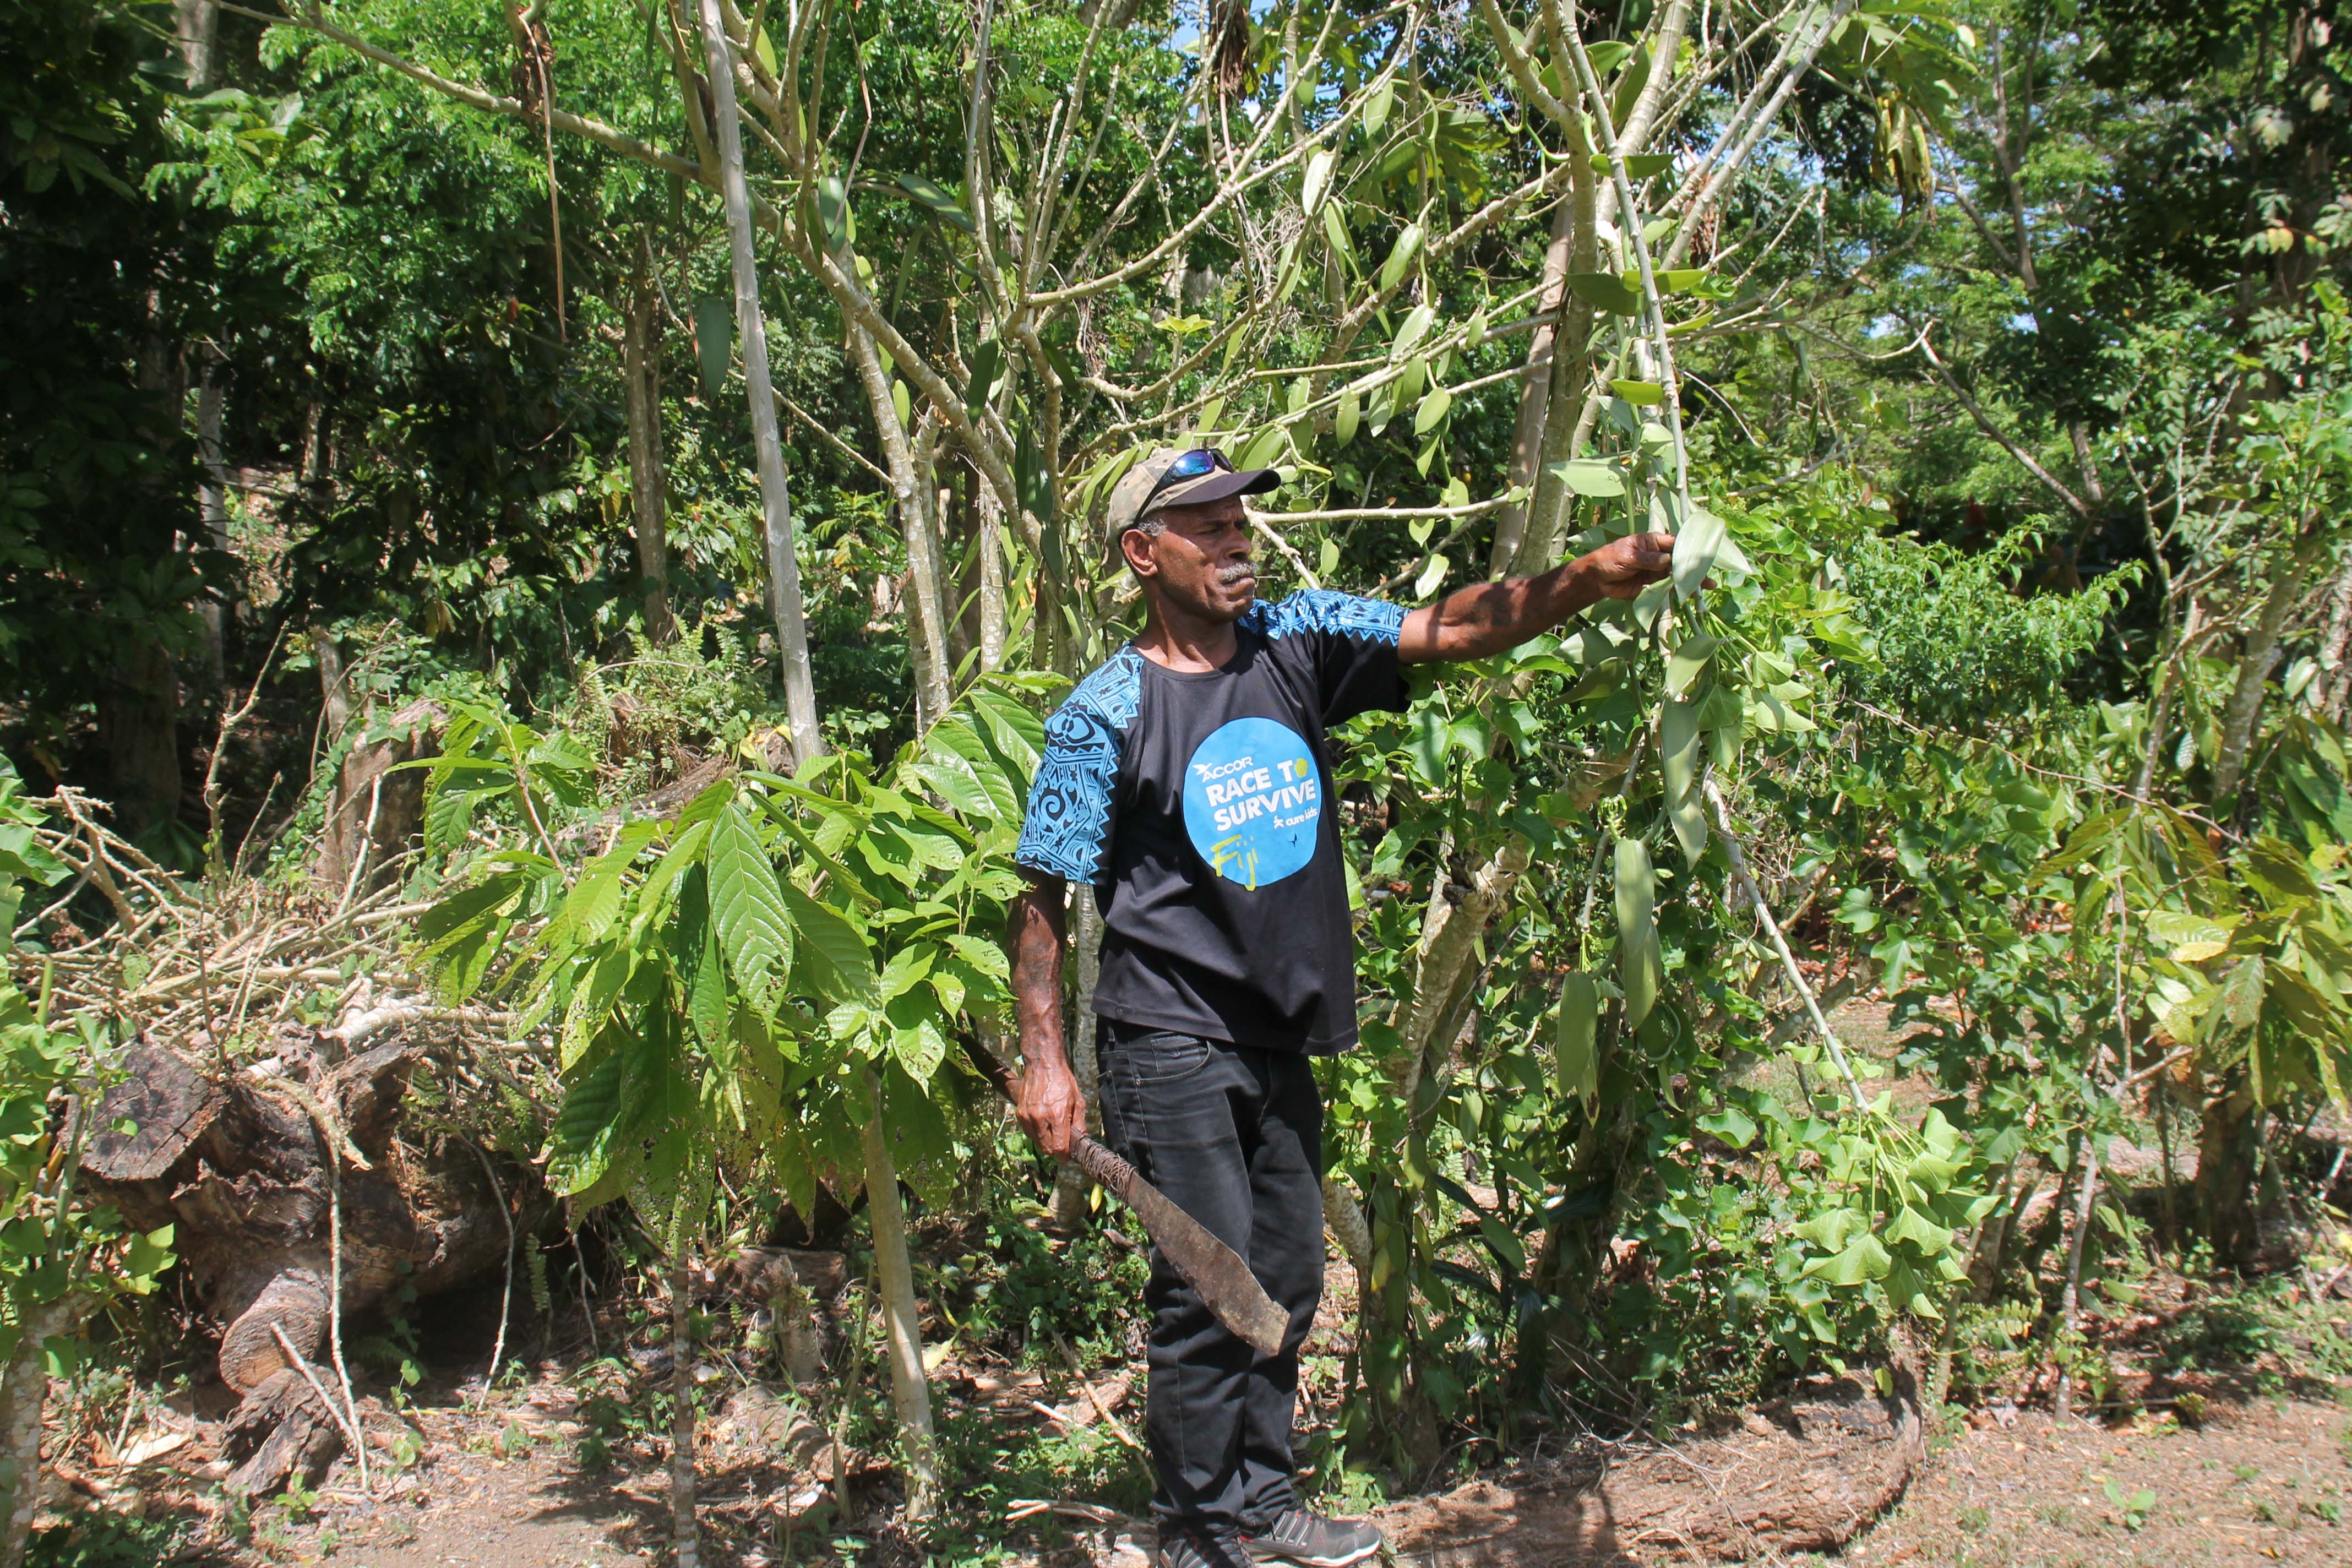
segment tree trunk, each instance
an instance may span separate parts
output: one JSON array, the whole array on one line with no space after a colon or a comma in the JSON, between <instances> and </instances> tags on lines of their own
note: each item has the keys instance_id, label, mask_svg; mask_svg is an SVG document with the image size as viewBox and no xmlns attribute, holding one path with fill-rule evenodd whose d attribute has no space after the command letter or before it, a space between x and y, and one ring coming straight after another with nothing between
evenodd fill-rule
<instances>
[{"instance_id":1,"label":"tree trunk","mask_svg":"<svg viewBox=\"0 0 2352 1568\"><path fill-rule=\"evenodd\" d=\"M214 0L173 0L175 41L186 70L187 83L192 94L202 94L209 89L213 82L218 11Z\"/></svg>"},{"instance_id":2,"label":"tree trunk","mask_svg":"<svg viewBox=\"0 0 2352 1568\"><path fill-rule=\"evenodd\" d=\"M660 418L658 297L651 278L642 273L632 281L625 325L624 368L635 548L644 590L644 622L646 639L656 647L669 643L677 634L668 595L665 478Z\"/></svg>"},{"instance_id":3,"label":"tree trunk","mask_svg":"<svg viewBox=\"0 0 2352 1568\"><path fill-rule=\"evenodd\" d=\"M63 1332L70 1324L72 1311L67 1299L37 1305L26 1312L16 1351L0 1373L0 1463L8 1467L5 1518L0 1518L0 1568L21 1568L40 1496L40 1448L48 1378L42 1351L47 1337Z\"/></svg>"},{"instance_id":4,"label":"tree trunk","mask_svg":"<svg viewBox=\"0 0 2352 1568\"><path fill-rule=\"evenodd\" d=\"M915 680L918 732L926 730L948 706L950 674L938 531L932 515L937 489L918 457L897 409L890 379L869 331L853 322L848 329L848 342L876 426L893 488L895 505L908 563L908 626Z\"/></svg>"},{"instance_id":5,"label":"tree trunk","mask_svg":"<svg viewBox=\"0 0 2352 1568\"><path fill-rule=\"evenodd\" d=\"M2070 1233L2063 1279L2053 1340L2053 1345L2063 1345L2074 1332L2080 1300L2080 1288L2084 1255L2101 1172L2097 1138L2086 1130L2082 1144L2080 1171L2073 1211L2069 1218ZM2054 1395L2054 1414L2063 1422L2071 1413L2072 1374L2062 1369Z\"/></svg>"},{"instance_id":6,"label":"tree trunk","mask_svg":"<svg viewBox=\"0 0 2352 1568\"><path fill-rule=\"evenodd\" d=\"M885 1323L894 1404L907 1471L906 1518L912 1522L930 1516L940 1495L931 1414L903 1206L882 1123L882 1090L877 1078L868 1069L866 1086L874 1104L863 1133L868 1210L874 1241L878 1289Z\"/></svg>"},{"instance_id":7,"label":"tree trunk","mask_svg":"<svg viewBox=\"0 0 2352 1568\"><path fill-rule=\"evenodd\" d=\"M425 773L405 765L435 753L446 715L431 700L418 700L383 721L382 739L357 738L342 760L329 801L313 868L319 880L340 892L363 859L369 863L368 886L380 886L398 870L401 859L422 831L425 804Z\"/></svg>"},{"instance_id":8,"label":"tree trunk","mask_svg":"<svg viewBox=\"0 0 2352 1568\"><path fill-rule=\"evenodd\" d=\"M231 541L227 525L226 477L222 443L225 396L217 355L205 346L197 350L202 357L196 418L196 438L200 462L199 510L211 546L224 556L231 552ZM200 605L206 633L207 677L215 691L226 684L226 627L235 612L235 600L208 593Z\"/></svg>"},{"instance_id":9,"label":"tree trunk","mask_svg":"<svg viewBox=\"0 0 2352 1568\"><path fill-rule=\"evenodd\" d=\"M331 742L350 721L352 712L351 693L347 679L347 670L337 639L325 627L314 627L310 635L321 690L324 738Z\"/></svg>"},{"instance_id":10,"label":"tree trunk","mask_svg":"<svg viewBox=\"0 0 2352 1568\"><path fill-rule=\"evenodd\" d=\"M1506 574L1528 574L1546 568L1559 550L1575 498L1551 469L1576 456L1589 434L1600 404L1591 384L1590 355L1596 321L1594 306L1572 292L1562 299L1563 315L1553 343L1539 441L1531 475L1532 491L1514 560L1507 566ZM1590 137L1575 137L1570 153L1573 162L1568 206L1573 225L1569 270L1583 273L1599 269L1597 181L1591 168Z\"/></svg>"},{"instance_id":11,"label":"tree trunk","mask_svg":"<svg viewBox=\"0 0 2352 1568\"><path fill-rule=\"evenodd\" d=\"M700 15L730 258L735 309L761 491L771 603L796 760L803 763L824 752L824 745L814 689L802 587L793 547L790 504L754 257L751 220L731 63L719 0L700 0Z\"/></svg>"},{"instance_id":12,"label":"tree trunk","mask_svg":"<svg viewBox=\"0 0 2352 1568\"><path fill-rule=\"evenodd\" d=\"M2253 1191L2258 1152L2257 1123L2260 1115L2243 1067L2231 1069L2203 1110L2200 1131L2199 1161L2194 1194L2198 1219L2211 1247L2215 1263L2224 1268L2243 1268L2250 1263L2259 1245Z\"/></svg>"},{"instance_id":13,"label":"tree trunk","mask_svg":"<svg viewBox=\"0 0 2352 1568\"><path fill-rule=\"evenodd\" d=\"M98 702L99 730L108 756L110 795L125 833L136 837L177 816L182 796L181 758L176 728L179 710L178 680L173 659L146 623L124 626L112 671Z\"/></svg>"},{"instance_id":14,"label":"tree trunk","mask_svg":"<svg viewBox=\"0 0 2352 1568\"><path fill-rule=\"evenodd\" d=\"M1068 1059L1086 1109L1090 1131L1099 1131L1098 1068L1093 1016L1093 1000L1099 970L1099 953L1102 927L1091 884L1080 884L1072 890L1072 908L1076 978L1076 1016L1066 1035ZM1051 1199L1049 1223L1058 1232L1075 1231L1080 1223L1088 1185L1084 1172L1074 1159L1062 1161Z\"/></svg>"},{"instance_id":15,"label":"tree trunk","mask_svg":"<svg viewBox=\"0 0 2352 1568\"><path fill-rule=\"evenodd\" d=\"M2264 602L2241 651L2233 687L2222 712L2220 741L2213 773L2213 805L2219 816L2227 814L2236 798L2252 746L2270 673L2278 658L2285 626L2303 595L2305 576L2316 552L2317 537L2307 534L2274 568Z\"/></svg>"},{"instance_id":16,"label":"tree trunk","mask_svg":"<svg viewBox=\"0 0 2352 1568\"><path fill-rule=\"evenodd\" d=\"M1555 342L1557 322L1546 322L1533 332L1527 358L1507 480L1510 487L1533 487L1541 453L1552 379L1549 366ZM1538 310L1543 313L1559 310L1566 294L1565 281L1575 238L1576 202L1567 198L1557 208L1546 253ZM1524 499L1498 511L1490 559L1490 576L1507 575L1514 567L1524 535L1529 499Z\"/></svg>"},{"instance_id":17,"label":"tree trunk","mask_svg":"<svg viewBox=\"0 0 2352 1568\"><path fill-rule=\"evenodd\" d=\"M690 1269L682 1247L673 1247L669 1280L673 1411L671 1432L670 1488L671 1521L676 1568L698 1568L698 1546L697 1522L697 1431L693 1296Z\"/></svg>"},{"instance_id":18,"label":"tree trunk","mask_svg":"<svg viewBox=\"0 0 2352 1568\"><path fill-rule=\"evenodd\" d=\"M2347 719L2347 697L2352 697L2352 564L2347 564L2331 594L2331 608L2325 645L2327 667L2322 689L2322 710L2329 721L2342 727Z\"/></svg>"},{"instance_id":19,"label":"tree trunk","mask_svg":"<svg viewBox=\"0 0 2352 1568\"><path fill-rule=\"evenodd\" d=\"M125 1079L107 1091L79 1164L93 1196L102 1196L142 1232L169 1224L195 1294L225 1326L217 1359L222 1381L242 1395L289 1364L273 1327L307 1357L327 1338L331 1221L325 1147L311 1114L284 1088L239 1074L215 1079L173 1051L143 1044L128 1055ZM415 1048L394 1044L368 1050L330 1069L320 1064L307 1093L333 1115L369 1165L346 1171L335 1184L342 1242L343 1310L362 1312L398 1287L426 1294L486 1275L506 1256L506 1219L474 1153L458 1142L394 1142Z\"/></svg>"},{"instance_id":20,"label":"tree trunk","mask_svg":"<svg viewBox=\"0 0 2352 1568\"><path fill-rule=\"evenodd\" d=\"M1006 636L1006 588L1002 507L992 487L981 481L973 486L980 554L979 616L980 669L984 673L993 673L1003 666Z\"/></svg>"}]
</instances>

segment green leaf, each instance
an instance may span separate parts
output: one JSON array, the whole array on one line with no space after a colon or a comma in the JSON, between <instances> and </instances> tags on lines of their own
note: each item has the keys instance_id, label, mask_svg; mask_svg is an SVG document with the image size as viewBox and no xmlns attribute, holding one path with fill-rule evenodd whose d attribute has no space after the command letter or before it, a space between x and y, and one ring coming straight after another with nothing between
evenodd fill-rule
<instances>
[{"instance_id":1,"label":"green leaf","mask_svg":"<svg viewBox=\"0 0 2352 1568\"><path fill-rule=\"evenodd\" d=\"M1930 1258L1949 1249L1954 1235L1950 1229L1935 1224L1911 1206L1906 1205L1885 1235L1889 1242L1910 1244Z\"/></svg>"},{"instance_id":2,"label":"green leaf","mask_svg":"<svg viewBox=\"0 0 2352 1568\"><path fill-rule=\"evenodd\" d=\"M1712 664L1719 641L1709 634L1698 633L1686 638L1669 655L1666 669L1666 692L1672 698L1680 700L1687 697L1695 684Z\"/></svg>"},{"instance_id":3,"label":"green leaf","mask_svg":"<svg viewBox=\"0 0 2352 1568\"><path fill-rule=\"evenodd\" d=\"M1440 386L1432 389L1420 402L1414 418L1413 428L1416 437L1425 436L1444 420L1451 406L1453 395L1449 389Z\"/></svg>"},{"instance_id":4,"label":"green leaf","mask_svg":"<svg viewBox=\"0 0 2352 1568\"><path fill-rule=\"evenodd\" d=\"M772 865L741 802L730 802L711 823L705 860L712 917L730 968L747 998L762 1005L771 985L790 971L793 952L793 921L784 902Z\"/></svg>"},{"instance_id":5,"label":"green leaf","mask_svg":"<svg viewBox=\"0 0 2352 1568\"><path fill-rule=\"evenodd\" d=\"M1665 703L1660 723L1660 761L1669 819L1688 864L1696 865L1708 843L1708 826L1697 785L1702 738L1697 705L1684 700Z\"/></svg>"},{"instance_id":6,"label":"green leaf","mask_svg":"<svg viewBox=\"0 0 2352 1568\"><path fill-rule=\"evenodd\" d=\"M1450 739L1450 725L1443 713L1433 707L1423 707L1411 716L1406 744L1407 754L1423 781L1432 785L1443 784L1447 775L1446 753Z\"/></svg>"},{"instance_id":7,"label":"green leaf","mask_svg":"<svg viewBox=\"0 0 2352 1568\"><path fill-rule=\"evenodd\" d=\"M1324 235L1334 254L1345 260L1352 260L1354 250L1340 204L1331 203L1322 207L1321 223Z\"/></svg>"},{"instance_id":8,"label":"green leaf","mask_svg":"<svg viewBox=\"0 0 2352 1568\"><path fill-rule=\"evenodd\" d=\"M1672 155L1664 153L1635 153L1625 156L1623 161L1629 179L1640 181L1665 172L1673 166ZM1612 167L1606 154L1594 153L1590 160L1595 173L1604 177L1613 177Z\"/></svg>"},{"instance_id":9,"label":"green leaf","mask_svg":"<svg viewBox=\"0 0 2352 1568\"><path fill-rule=\"evenodd\" d=\"M1555 1079L1561 1096L1580 1098L1590 1110L1598 1099L1597 1033L1599 997L1595 977L1580 970L1565 975L1557 1016L1555 1039Z\"/></svg>"},{"instance_id":10,"label":"green leaf","mask_svg":"<svg viewBox=\"0 0 2352 1568\"><path fill-rule=\"evenodd\" d=\"M1633 45L1620 40L1610 39L1594 42L1588 47L1588 59L1596 77L1604 78L1634 53Z\"/></svg>"},{"instance_id":11,"label":"green leaf","mask_svg":"<svg viewBox=\"0 0 2352 1568\"><path fill-rule=\"evenodd\" d=\"M1382 264L1379 275L1381 291L1385 293L1397 287L1420 247L1423 237L1423 226L1418 222L1408 224L1399 235L1389 255Z\"/></svg>"},{"instance_id":12,"label":"green leaf","mask_svg":"<svg viewBox=\"0 0 2352 1568\"><path fill-rule=\"evenodd\" d=\"M821 990L830 998L870 1002L876 994L872 952L865 937L841 915L786 881L781 894L800 933L802 960L814 972Z\"/></svg>"},{"instance_id":13,"label":"green leaf","mask_svg":"<svg viewBox=\"0 0 2352 1568\"><path fill-rule=\"evenodd\" d=\"M1886 1278L1894 1261L1891 1255L1874 1236L1863 1229L1835 1255L1814 1261L1804 1271L1805 1276L1821 1278L1832 1285L1853 1289L1867 1281Z\"/></svg>"},{"instance_id":14,"label":"green leaf","mask_svg":"<svg viewBox=\"0 0 2352 1568\"><path fill-rule=\"evenodd\" d=\"M1479 1232L1490 1249L1511 1276L1515 1278L1525 1276L1526 1259L1523 1247L1518 1238L1499 1220L1492 1215L1486 1215L1479 1220Z\"/></svg>"},{"instance_id":15,"label":"green leaf","mask_svg":"<svg viewBox=\"0 0 2352 1568\"><path fill-rule=\"evenodd\" d=\"M1596 309L1621 316L1634 317L1641 313L1643 302L1639 294L1626 287L1622 279L1613 273L1597 272L1570 273L1567 282L1576 294Z\"/></svg>"},{"instance_id":16,"label":"green leaf","mask_svg":"<svg viewBox=\"0 0 2352 1568\"><path fill-rule=\"evenodd\" d=\"M824 174L817 180L816 201L819 219L828 248L839 250L849 246L855 239L855 228L846 187L839 175Z\"/></svg>"},{"instance_id":17,"label":"green leaf","mask_svg":"<svg viewBox=\"0 0 2352 1568\"><path fill-rule=\"evenodd\" d=\"M1638 406L1653 406L1660 405L1664 398L1664 388L1660 384L1644 381L1618 379L1611 382L1612 388L1615 395L1627 403Z\"/></svg>"},{"instance_id":18,"label":"green leaf","mask_svg":"<svg viewBox=\"0 0 2352 1568\"><path fill-rule=\"evenodd\" d=\"M1619 959L1628 1028L1637 1028L1645 1021L1656 1001L1661 983L1661 961L1654 917L1655 875L1646 846L1637 837L1622 837L1616 842L1614 862L1614 901L1619 928Z\"/></svg>"},{"instance_id":19,"label":"green leaf","mask_svg":"<svg viewBox=\"0 0 2352 1568\"><path fill-rule=\"evenodd\" d=\"M1756 1136L1758 1130L1755 1121L1738 1107L1727 1105L1719 1110L1699 1117L1696 1122L1699 1128L1736 1148L1745 1148Z\"/></svg>"},{"instance_id":20,"label":"green leaf","mask_svg":"<svg viewBox=\"0 0 2352 1568\"><path fill-rule=\"evenodd\" d=\"M985 339L974 349L969 370L970 378L965 390L965 399L968 416L976 423L982 418L1001 370L1002 349L998 339Z\"/></svg>"},{"instance_id":21,"label":"green leaf","mask_svg":"<svg viewBox=\"0 0 2352 1568\"><path fill-rule=\"evenodd\" d=\"M1351 390L1342 395L1336 411L1334 427L1334 438L1338 445L1345 446L1354 439L1361 422L1361 402L1359 394Z\"/></svg>"},{"instance_id":22,"label":"green leaf","mask_svg":"<svg viewBox=\"0 0 2352 1568\"><path fill-rule=\"evenodd\" d=\"M705 402L717 403L724 393L731 361L733 325L731 303L726 297L714 294L698 297L694 307L694 335L698 366Z\"/></svg>"},{"instance_id":23,"label":"green leaf","mask_svg":"<svg viewBox=\"0 0 2352 1568\"><path fill-rule=\"evenodd\" d=\"M935 1016L925 1016L912 1027L894 1029L892 1037L892 1054L909 1079L919 1085L929 1083L940 1068L947 1051L947 1042Z\"/></svg>"},{"instance_id":24,"label":"green leaf","mask_svg":"<svg viewBox=\"0 0 2352 1568\"><path fill-rule=\"evenodd\" d=\"M1303 178L1301 204L1304 216L1311 218L1317 215L1330 189L1332 174L1339 155L1336 149L1326 147L1310 156Z\"/></svg>"},{"instance_id":25,"label":"green leaf","mask_svg":"<svg viewBox=\"0 0 2352 1568\"><path fill-rule=\"evenodd\" d=\"M954 196L938 184L919 174L903 173L894 176L900 187L940 218L966 233L973 233L974 226L972 220Z\"/></svg>"},{"instance_id":26,"label":"green leaf","mask_svg":"<svg viewBox=\"0 0 2352 1568\"><path fill-rule=\"evenodd\" d=\"M1687 600L1698 595L1722 547L1727 531L1723 519L1704 508L1693 505L1678 530L1674 552L1673 574L1677 598Z\"/></svg>"},{"instance_id":27,"label":"green leaf","mask_svg":"<svg viewBox=\"0 0 2352 1568\"><path fill-rule=\"evenodd\" d=\"M1363 124L1369 133L1377 136L1384 127L1394 100L1395 91L1394 78L1382 79L1367 99L1363 115Z\"/></svg>"},{"instance_id":28,"label":"green leaf","mask_svg":"<svg viewBox=\"0 0 2352 1568\"><path fill-rule=\"evenodd\" d=\"M1622 497L1627 491L1622 471L1615 463L1605 459L1572 459L1550 466L1549 471L1572 493L1588 498L1607 499Z\"/></svg>"}]
</instances>

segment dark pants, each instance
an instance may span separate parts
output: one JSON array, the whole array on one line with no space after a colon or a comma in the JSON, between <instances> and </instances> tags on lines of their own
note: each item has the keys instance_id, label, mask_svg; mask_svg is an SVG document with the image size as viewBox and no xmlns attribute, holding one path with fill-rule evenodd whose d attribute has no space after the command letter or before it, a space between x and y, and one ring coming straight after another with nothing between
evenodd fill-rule
<instances>
[{"instance_id":1,"label":"dark pants","mask_svg":"<svg viewBox=\"0 0 2352 1568\"><path fill-rule=\"evenodd\" d=\"M1298 1053L1254 1049L1104 1020L1099 1035L1101 1102L1107 1140L1172 1201L1239 1253L1290 1321L1280 1355L1264 1358L1221 1325L1155 1248L1144 1303L1150 1315L1147 1438L1158 1484L1152 1510L1159 1520L1255 1530L1297 1501L1290 1436L1301 1347L1309 1332L1322 1286L1321 1104L1308 1058Z\"/></svg>"}]
</instances>

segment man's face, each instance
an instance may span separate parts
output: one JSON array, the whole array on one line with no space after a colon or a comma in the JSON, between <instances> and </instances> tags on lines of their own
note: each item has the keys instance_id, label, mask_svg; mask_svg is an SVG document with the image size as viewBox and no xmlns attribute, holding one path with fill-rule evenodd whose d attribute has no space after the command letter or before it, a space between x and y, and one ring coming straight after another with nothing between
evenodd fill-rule
<instances>
[{"instance_id":1,"label":"man's face","mask_svg":"<svg viewBox=\"0 0 2352 1568\"><path fill-rule=\"evenodd\" d=\"M1164 526L1156 536L1133 528L1121 536L1121 550L1148 593L1162 595L1171 605L1210 621L1236 621L1253 603L1256 579L1243 500L1235 497L1193 506L1170 506L1158 511Z\"/></svg>"}]
</instances>

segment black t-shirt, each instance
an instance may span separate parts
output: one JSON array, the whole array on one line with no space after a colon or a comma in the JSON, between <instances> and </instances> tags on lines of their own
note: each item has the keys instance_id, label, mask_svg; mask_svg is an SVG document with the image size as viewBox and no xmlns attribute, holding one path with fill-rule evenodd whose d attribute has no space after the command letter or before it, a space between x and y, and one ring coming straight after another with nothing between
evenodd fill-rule
<instances>
[{"instance_id":1,"label":"black t-shirt","mask_svg":"<svg viewBox=\"0 0 2352 1568\"><path fill-rule=\"evenodd\" d=\"M1404 606L1313 590L1272 605L1259 601L1237 622L1238 651L1220 670L1171 672L1128 646L1080 683L1052 718L1015 858L1023 866L1095 885L1105 926L1094 1008L1104 1017L1260 1047L1335 1053L1356 1040L1354 952L1325 730L1367 710L1402 708L1406 695L1396 653Z\"/></svg>"}]
</instances>

